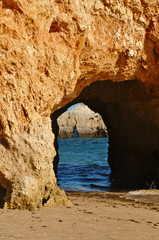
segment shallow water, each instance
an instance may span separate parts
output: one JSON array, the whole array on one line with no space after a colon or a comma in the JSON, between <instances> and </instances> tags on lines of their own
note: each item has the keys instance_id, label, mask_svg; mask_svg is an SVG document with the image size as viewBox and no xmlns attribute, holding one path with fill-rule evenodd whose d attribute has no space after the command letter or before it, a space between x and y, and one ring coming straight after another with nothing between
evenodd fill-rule
<instances>
[{"instance_id":1,"label":"shallow water","mask_svg":"<svg viewBox=\"0 0 159 240\"><path fill-rule=\"evenodd\" d=\"M85 192L98 191L110 191L110 182L109 178L110 172L110 168L107 161L108 155L108 138L58 138L59 148L59 155L60 159L58 167L58 172L57 176L58 182L59 187L67 191L81 191Z\"/></svg>"}]
</instances>

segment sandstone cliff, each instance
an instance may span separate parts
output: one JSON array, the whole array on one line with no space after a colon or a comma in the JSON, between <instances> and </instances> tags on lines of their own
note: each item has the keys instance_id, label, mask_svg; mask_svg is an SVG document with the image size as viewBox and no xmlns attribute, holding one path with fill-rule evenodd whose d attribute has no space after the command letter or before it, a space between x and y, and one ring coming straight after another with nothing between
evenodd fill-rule
<instances>
[{"instance_id":1,"label":"sandstone cliff","mask_svg":"<svg viewBox=\"0 0 159 240\"><path fill-rule=\"evenodd\" d=\"M107 130L105 125L101 117L98 113L96 113L91 110L85 105L81 103L73 109L62 114L57 120L59 127L59 137L66 138L72 137L74 133L74 132L76 128L79 137L104 137L108 136Z\"/></svg>"},{"instance_id":2,"label":"sandstone cliff","mask_svg":"<svg viewBox=\"0 0 159 240\"><path fill-rule=\"evenodd\" d=\"M0 177L1 205L7 208L18 208L29 209L45 205L62 204L67 203L65 196L57 187L56 180L52 167L52 160L56 154L57 146L56 142L57 130L56 118L65 110L65 106L74 103L83 102L96 112L100 113L108 128L110 141L109 154L109 161L113 175L117 182L137 185L154 180L159 183L159 148L158 144L159 128L159 84L158 80L159 68L159 0L85 0L81 1L73 0L0 0ZM50 116L52 120L52 130Z\"/></svg>"}]
</instances>

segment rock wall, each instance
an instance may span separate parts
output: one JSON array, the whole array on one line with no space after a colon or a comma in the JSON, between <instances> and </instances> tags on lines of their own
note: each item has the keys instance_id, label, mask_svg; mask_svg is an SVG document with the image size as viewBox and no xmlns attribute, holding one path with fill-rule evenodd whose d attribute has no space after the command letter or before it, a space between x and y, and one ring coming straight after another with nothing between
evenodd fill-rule
<instances>
[{"instance_id":1,"label":"rock wall","mask_svg":"<svg viewBox=\"0 0 159 240\"><path fill-rule=\"evenodd\" d=\"M52 167L52 159L56 154L55 147L57 150L56 137L57 129L56 118L65 110L65 106L79 101L78 96L94 110L100 113L108 128L110 136L109 162L116 179L123 179L129 182L133 182L134 178L144 181L159 180L159 155L158 151L159 113L159 86L158 82L159 66L159 0L86 0L80 1L74 0L70 1L66 0L0 0L0 177L1 205L7 208L15 208L32 209L46 204L50 205L68 203L64 193L57 188L55 176ZM96 92L92 90L81 96L82 90L92 85ZM107 89L107 82L113 85ZM52 128L51 125L50 114L52 119Z\"/></svg>"},{"instance_id":2,"label":"rock wall","mask_svg":"<svg viewBox=\"0 0 159 240\"><path fill-rule=\"evenodd\" d=\"M69 111L64 112L57 120L59 127L59 137L65 138L69 138L73 136L75 129L77 130L77 133L79 137L108 137L108 133L105 125L101 117L98 113L96 113L91 110L85 105L81 103L73 109Z\"/></svg>"}]
</instances>

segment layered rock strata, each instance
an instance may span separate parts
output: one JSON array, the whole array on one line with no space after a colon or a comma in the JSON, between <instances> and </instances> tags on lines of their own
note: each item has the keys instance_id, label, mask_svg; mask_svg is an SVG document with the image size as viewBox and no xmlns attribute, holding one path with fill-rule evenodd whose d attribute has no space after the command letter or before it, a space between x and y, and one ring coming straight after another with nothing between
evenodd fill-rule
<instances>
[{"instance_id":1,"label":"layered rock strata","mask_svg":"<svg viewBox=\"0 0 159 240\"><path fill-rule=\"evenodd\" d=\"M58 130L56 120L58 116L66 110L65 106L80 101L86 103L94 110L100 113L108 129L110 138L109 161L114 178L120 183L136 183L137 187L141 183L154 181L159 182L159 85L158 81L159 71L159 0L85 0L81 1L55 0L0 0L0 177L1 205L7 208L16 208L31 209L44 205L67 204L67 200L64 194L57 188L55 176L52 167L52 159L56 155L57 143L56 139ZM51 125L50 114L52 119L52 127Z\"/></svg>"},{"instance_id":2,"label":"layered rock strata","mask_svg":"<svg viewBox=\"0 0 159 240\"><path fill-rule=\"evenodd\" d=\"M81 103L73 109L69 111L67 111L60 116L57 121L59 126L59 137L65 138L69 138L73 136L75 131L77 132L78 137L107 137L108 135L107 129L100 115L99 114L94 112L85 105Z\"/></svg>"}]
</instances>

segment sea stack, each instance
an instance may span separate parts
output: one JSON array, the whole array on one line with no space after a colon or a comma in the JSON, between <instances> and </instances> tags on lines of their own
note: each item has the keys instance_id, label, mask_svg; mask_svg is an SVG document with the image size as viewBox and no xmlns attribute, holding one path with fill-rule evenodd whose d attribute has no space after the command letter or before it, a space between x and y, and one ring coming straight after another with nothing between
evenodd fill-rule
<instances>
[{"instance_id":1,"label":"sea stack","mask_svg":"<svg viewBox=\"0 0 159 240\"><path fill-rule=\"evenodd\" d=\"M59 137L66 138L74 137L73 136L76 130L76 132L78 137L108 137L108 134L107 129L101 117L98 113L96 113L90 109L85 105L85 104L81 103L80 104L71 110L64 113L59 117L57 121L59 126Z\"/></svg>"}]
</instances>

